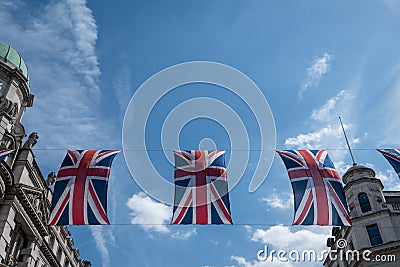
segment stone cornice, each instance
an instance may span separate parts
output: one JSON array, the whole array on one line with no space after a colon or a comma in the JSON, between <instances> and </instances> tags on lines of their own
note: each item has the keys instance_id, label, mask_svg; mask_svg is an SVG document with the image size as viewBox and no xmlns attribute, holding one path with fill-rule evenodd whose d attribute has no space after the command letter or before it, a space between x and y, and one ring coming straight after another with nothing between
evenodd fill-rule
<instances>
[{"instance_id":1,"label":"stone cornice","mask_svg":"<svg viewBox=\"0 0 400 267\"><path fill-rule=\"evenodd\" d=\"M38 230L42 236L46 236L49 234L48 231L47 226L43 223L42 218L40 218L35 209L30 202L29 198L28 200L27 192L32 193L37 195L41 198L42 202L44 198L42 191L35 188L30 187L22 185L16 185L16 191L18 199L20 200L23 206L32 220L35 226ZM44 215L46 220L47 216L45 215Z\"/></svg>"},{"instance_id":2,"label":"stone cornice","mask_svg":"<svg viewBox=\"0 0 400 267\"><path fill-rule=\"evenodd\" d=\"M370 250L374 255L387 253L388 252L396 251L400 251L400 240L396 240L398 241L393 241L381 244L381 245L376 246L372 247L368 247L360 249L359 251Z\"/></svg>"},{"instance_id":3,"label":"stone cornice","mask_svg":"<svg viewBox=\"0 0 400 267\"><path fill-rule=\"evenodd\" d=\"M47 242L43 242L43 243L40 247L40 249L45 256L48 261L51 265L51 267L61 267L61 266L58 261L52 250L50 248Z\"/></svg>"},{"instance_id":4,"label":"stone cornice","mask_svg":"<svg viewBox=\"0 0 400 267\"><path fill-rule=\"evenodd\" d=\"M42 242L43 237L35 226L35 225L31 218L25 209L25 208L17 196L17 198L13 201L12 205L23 218L27 225L35 236L38 237L39 240L37 241Z\"/></svg>"},{"instance_id":5,"label":"stone cornice","mask_svg":"<svg viewBox=\"0 0 400 267\"><path fill-rule=\"evenodd\" d=\"M351 217L352 225L354 221L361 221L365 219L367 220L371 218L369 217L376 217L378 215L383 215L387 214L389 217L392 213L393 214L389 209L384 209L379 211L366 214L364 214L361 216L356 217L352 218Z\"/></svg>"},{"instance_id":6,"label":"stone cornice","mask_svg":"<svg viewBox=\"0 0 400 267\"><path fill-rule=\"evenodd\" d=\"M1 162L0 163L0 173L6 186L6 188L11 188L13 184L13 174L11 170L7 164L3 161Z\"/></svg>"},{"instance_id":7,"label":"stone cornice","mask_svg":"<svg viewBox=\"0 0 400 267\"><path fill-rule=\"evenodd\" d=\"M344 189L345 193L349 188L355 184L361 184L366 182L379 183L382 190L384 188L382 183L380 179L372 177L366 177L364 178L363 178L351 181L346 184L345 183Z\"/></svg>"},{"instance_id":8,"label":"stone cornice","mask_svg":"<svg viewBox=\"0 0 400 267\"><path fill-rule=\"evenodd\" d=\"M17 156L16 162L15 160L14 166L18 165L27 167L28 172L34 183L39 183L38 185L40 188L47 189L46 181L45 180L42 174L40 169L37 164L35 160L33 159L32 163L30 162L26 159L19 159ZM29 151L32 155L34 159L34 155L31 149L25 148L20 148L19 153L23 151Z\"/></svg>"}]
</instances>

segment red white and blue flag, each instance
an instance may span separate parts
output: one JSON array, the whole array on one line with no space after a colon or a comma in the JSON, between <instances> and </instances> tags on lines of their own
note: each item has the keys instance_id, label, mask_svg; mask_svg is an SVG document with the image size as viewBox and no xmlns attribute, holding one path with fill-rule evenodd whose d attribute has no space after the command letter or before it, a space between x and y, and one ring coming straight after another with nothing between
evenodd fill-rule
<instances>
[{"instance_id":1,"label":"red white and blue flag","mask_svg":"<svg viewBox=\"0 0 400 267\"><path fill-rule=\"evenodd\" d=\"M49 225L85 225L110 224L107 215L107 193L108 181L111 165L114 158L120 151L116 150L68 150L67 154L57 175L52 204L52 210L49 221Z\"/></svg>"},{"instance_id":2,"label":"red white and blue flag","mask_svg":"<svg viewBox=\"0 0 400 267\"><path fill-rule=\"evenodd\" d=\"M342 184L338 173L335 169L334 165L329 156L325 150L276 150L282 159L285 165L289 175L294 195L295 208L294 225L323 225L350 226L351 224L346 200Z\"/></svg>"},{"instance_id":3,"label":"red white and blue flag","mask_svg":"<svg viewBox=\"0 0 400 267\"><path fill-rule=\"evenodd\" d=\"M175 159L175 170L174 174L175 192L173 213L172 224L232 224L230 212L230 207L227 178L225 164L225 151L190 150L192 151L174 151Z\"/></svg>"},{"instance_id":4,"label":"red white and blue flag","mask_svg":"<svg viewBox=\"0 0 400 267\"><path fill-rule=\"evenodd\" d=\"M15 150L0 150L0 162L4 160L8 155L14 151Z\"/></svg>"},{"instance_id":5,"label":"red white and blue flag","mask_svg":"<svg viewBox=\"0 0 400 267\"><path fill-rule=\"evenodd\" d=\"M394 169L396 172L399 178L400 178L400 149L377 149L388 161Z\"/></svg>"}]
</instances>

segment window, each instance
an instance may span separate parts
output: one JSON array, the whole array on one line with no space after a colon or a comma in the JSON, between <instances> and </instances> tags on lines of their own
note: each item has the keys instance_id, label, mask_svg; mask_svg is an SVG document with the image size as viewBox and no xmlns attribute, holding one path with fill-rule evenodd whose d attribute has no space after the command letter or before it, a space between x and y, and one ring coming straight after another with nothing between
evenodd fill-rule
<instances>
[{"instance_id":1,"label":"window","mask_svg":"<svg viewBox=\"0 0 400 267\"><path fill-rule=\"evenodd\" d=\"M17 226L15 230L13 231L13 235L9 247L8 261L12 264L14 264L21 260L21 256L20 253L23 248L26 247L27 243L26 235L25 234L22 230L20 225L18 223Z\"/></svg>"},{"instance_id":2,"label":"window","mask_svg":"<svg viewBox=\"0 0 400 267\"><path fill-rule=\"evenodd\" d=\"M359 203L362 211L364 213L370 211L371 211L371 206L368 197L366 193L360 193L358 196Z\"/></svg>"},{"instance_id":3,"label":"window","mask_svg":"<svg viewBox=\"0 0 400 267\"><path fill-rule=\"evenodd\" d=\"M367 226L367 230L370 240L372 246L374 246L379 245L383 243L379 230L379 229L377 224L372 224L374 225Z\"/></svg>"}]
</instances>

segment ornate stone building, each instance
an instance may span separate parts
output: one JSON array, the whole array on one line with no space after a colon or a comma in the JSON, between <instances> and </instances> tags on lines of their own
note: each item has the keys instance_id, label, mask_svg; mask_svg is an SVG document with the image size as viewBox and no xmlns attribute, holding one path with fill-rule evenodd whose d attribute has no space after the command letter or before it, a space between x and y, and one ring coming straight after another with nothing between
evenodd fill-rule
<instances>
[{"instance_id":1,"label":"ornate stone building","mask_svg":"<svg viewBox=\"0 0 400 267\"><path fill-rule=\"evenodd\" d=\"M45 180L35 160L35 156L32 149L39 137L36 133L31 133L23 145L23 140L26 135L21 120L26 108L32 106L34 97L29 90L29 80L28 69L22 57L10 46L0 43L0 149L11 149L15 150L0 165L0 266L37 267L49 266L60 267L82 267L91 266L90 262L79 259L79 250L75 248L73 241L67 228L63 226L47 226L52 197L51 186L56 173L50 173Z\"/></svg>"},{"instance_id":2,"label":"ornate stone building","mask_svg":"<svg viewBox=\"0 0 400 267\"><path fill-rule=\"evenodd\" d=\"M390 267L400 266L400 191L383 191L383 186L380 179L376 178L374 170L370 168L358 165L355 165L348 170L343 177L344 187L346 197L349 207L352 223L352 227L334 227L332 230L332 238L327 239L327 244L331 251L337 250L336 254L339 258L331 260L328 256L323 265L329 267L377 266ZM357 251L359 256L356 254L352 255L351 251ZM365 252L365 258L361 255ZM338 242L342 238L342 243Z\"/></svg>"}]
</instances>

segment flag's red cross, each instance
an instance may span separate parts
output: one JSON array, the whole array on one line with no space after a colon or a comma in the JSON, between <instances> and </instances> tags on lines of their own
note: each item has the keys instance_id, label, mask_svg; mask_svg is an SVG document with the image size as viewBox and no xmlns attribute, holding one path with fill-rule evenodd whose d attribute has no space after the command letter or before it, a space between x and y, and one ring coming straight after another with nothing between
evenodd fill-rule
<instances>
[{"instance_id":1,"label":"flag's red cross","mask_svg":"<svg viewBox=\"0 0 400 267\"><path fill-rule=\"evenodd\" d=\"M194 166L181 168L175 170L174 177L177 178L188 176L195 176L196 204L196 224L208 224L208 208L209 202L207 198L207 176L222 177L226 180L226 170L223 168L209 168L207 160L211 158L220 151L214 151L206 157L205 151L201 150L196 150L195 153ZM189 196L186 201L183 208L181 213L173 223L179 222L182 218L186 212L186 210L189 206L193 194L190 192ZM210 188L211 192L220 206L224 206L222 201L216 190L212 185ZM223 212L227 219L232 223L230 215L226 209L222 209ZM189 162L193 162L194 161L184 154L175 151Z\"/></svg>"},{"instance_id":2,"label":"flag's red cross","mask_svg":"<svg viewBox=\"0 0 400 267\"><path fill-rule=\"evenodd\" d=\"M78 167L69 167L59 170L57 178L69 177L70 176L75 177L73 188L73 197L70 198L70 191L69 191L62 204L58 212L50 224L54 224L58 220L68 201L72 202L72 219L72 224L80 225L81 224L85 224L84 218L85 210L85 188L88 183L88 190L101 216L106 221L104 222L109 223L107 216L105 213L92 184L87 181L89 176L103 177L107 179L110 173L110 168L91 166L96 150L88 150L79 161ZM78 160L73 151L68 151L69 155L76 166ZM99 154L96 159L99 157L104 156L104 154Z\"/></svg>"},{"instance_id":3,"label":"flag's red cross","mask_svg":"<svg viewBox=\"0 0 400 267\"><path fill-rule=\"evenodd\" d=\"M304 163L290 154L283 152L279 152L300 164L304 169L293 170L287 171L291 180L293 179L307 177L311 178L315 189L316 201L313 202L313 194L310 193L306 202L305 207L310 207L312 203L317 206L318 217L317 222L318 225L329 225L329 216L328 201L324 178L332 178L340 180L340 177L337 171L332 169L320 168L310 152L305 150L297 150L304 159L306 166L304 166ZM304 208L298 218L293 224L301 224L301 223L307 215L309 208ZM341 203L337 195L331 186L327 183L330 193L334 198L337 203ZM340 205L338 206L349 222L350 220L345 209ZM325 151L321 150L316 154L316 159L319 160Z\"/></svg>"}]
</instances>

